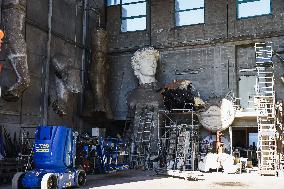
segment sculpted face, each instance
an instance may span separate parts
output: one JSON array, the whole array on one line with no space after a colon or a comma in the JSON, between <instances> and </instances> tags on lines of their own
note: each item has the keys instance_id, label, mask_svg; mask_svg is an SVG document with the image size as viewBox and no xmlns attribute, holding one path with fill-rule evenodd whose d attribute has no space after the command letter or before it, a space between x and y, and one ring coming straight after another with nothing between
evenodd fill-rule
<instances>
[{"instance_id":1,"label":"sculpted face","mask_svg":"<svg viewBox=\"0 0 284 189\"><path fill-rule=\"evenodd\" d=\"M153 56L146 57L145 60L144 58L142 63L141 61L139 68L140 66L139 72L140 70L141 75L148 76L152 76L154 77L156 73L157 64L156 59L156 57L152 55Z\"/></svg>"}]
</instances>

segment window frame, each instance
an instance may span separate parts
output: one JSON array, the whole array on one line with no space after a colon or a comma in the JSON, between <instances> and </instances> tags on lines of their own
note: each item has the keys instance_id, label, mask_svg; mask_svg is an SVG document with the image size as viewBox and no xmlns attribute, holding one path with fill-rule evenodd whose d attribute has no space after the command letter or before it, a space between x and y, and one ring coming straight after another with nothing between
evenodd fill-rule
<instances>
[{"instance_id":1,"label":"window frame","mask_svg":"<svg viewBox=\"0 0 284 189\"><path fill-rule=\"evenodd\" d=\"M176 2L179 0L174 0L173 11L174 27L178 28L181 27L193 26L200 25L205 25L205 1L207 0L204 0L204 4L203 7L188 9L184 9L177 11L176 10ZM175 13L182 12L188 12L196 10L200 10L198 9L203 9L203 15L204 21L203 23L191 24L187 24L178 26L176 20L177 19L176 16L177 14Z\"/></svg>"},{"instance_id":2,"label":"window frame","mask_svg":"<svg viewBox=\"0 0 284 189\"><path fill-rule=\"evenodd\" d=\"M239 19L239 4L258 1L260 0L242 0L246 2L239 2L239 0L236 0L236 19L239 20L247 19L252 18L264 16L272 15L272 0L268 0L270 1L270 13L266 14L254 15L255 16L240 17Z\"/></svg>"},{"instance_id":3,"label":"window frame","mask_svg":"<svg viewBox=\"0 0 284 189\"><path fill-rule=\"evenodd\" d=\"M149 5L148 0L141 0L133 2L127 3L123 3L122 4L123 0L119 0L120 2L120 29L120 33L127 33L136 32L147 31L148 27L148 14L149 10L147 9L149 9L148 5L148 3ZM121 16L123 15L122 13L123 9L123 5L128 5L141 4L139 3L143 4L141 3L146 3L146 11L145 15L139 15L135 16L125 17ZM145 18L146 20L146 25L145 29L141 30L127 31L122 31L122 25L124 20L135 19L137 18Z\"/></svg>"},{"instance_id":4,"label":"window frame","mask_svg":"<svg viewBox=\"0 0 284 189\"><path fill-rule=\"evenodd\" d=\"M237 88L238 88L237 92L237 96L239 100L239 105L242 109L243 107L243 112L256 112L256 108L255 110L253 104L250 104L249 102L249 96L251 96L253 100L256 95L255 88L255 81L257 77L256 73L254 72L248 72L240 73L240 71L238 75ZM246 84L250 84L249 82L245 84L247 85L245 86L249 86L248 92L251 92L250 89L254 89L251 91L254 91L247 96L243 94L247 94L245 93L241 93L244 92L239 89L244 87L241 87L242 82L241 81L243 77L247 78L251 77L254 82L252 86ZM247 103L246 105L242 106L244 104L242 103ZM248 98L243 98L244 96ZM239 95L242 94L244 95ZM244 83L243 85L245 85Z\"/></svg>"},{"instance_id":5,"label":"window frame","mask_svg":"<svg viewBox=\"0 0 284 189\"><path fill-rule=\"evenodd\" d=\"M117 0L117 4L109 4L109 1L107 0L105 0L106 4L107 7L120 5L120 0Z\"/></svg>"}]
</instances>

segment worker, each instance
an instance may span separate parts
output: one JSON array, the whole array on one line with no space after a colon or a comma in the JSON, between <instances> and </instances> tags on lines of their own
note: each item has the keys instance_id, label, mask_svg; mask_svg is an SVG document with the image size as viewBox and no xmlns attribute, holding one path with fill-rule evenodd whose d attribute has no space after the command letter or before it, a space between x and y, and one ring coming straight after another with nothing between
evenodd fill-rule
<instances>
[{"instance_id":1,"label":"worker","mask_svg":"<svg viewBox=\"0 0 284 189\"><path fill-rule=\"evenodd\" d=\"M3 31L0 29L0 50L1 52L2 43L3 43L2 39L3 39L5 35Z\"/></svg>"},{"instance_id":2,"label":"worker","mask_svg":"<svg viewBox=\"0 0 284 189\"><path fill-rule=\"evenodd\" d=\"M216 134L216 150L217 154L219 154L223 153L223 149L224 145L221 141L221 138L223 135L221 131L217 131Z\"/></svg>"},{"instance_id":3,"label":"worker","mask_svg":"<svg viewBox=\"0 0 284 189\"><path fill-rule=\"evenodd\" d=\"M3 41L2 40L4 37L5 36L3 31L0 29L0 52L1 50L1 49ZM0 64L0 73L1 73L3 68L3 64L1 62ZM0 98L1 96L1 85L0 87Z\"/></svg>"}]
</instances>

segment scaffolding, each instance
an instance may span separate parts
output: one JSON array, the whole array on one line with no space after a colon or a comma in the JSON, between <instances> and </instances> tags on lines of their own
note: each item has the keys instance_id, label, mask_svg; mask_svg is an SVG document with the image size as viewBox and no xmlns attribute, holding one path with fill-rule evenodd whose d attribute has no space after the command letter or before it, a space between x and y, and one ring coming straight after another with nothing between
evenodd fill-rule
<instances>
[{"instance_id":1,"label":"scaffolding","mask_svg":"<svg viewBox=\"0 0 284 189\"><path fill-rule=\"evenodd\" d=\"M272 60L272 43L255 43L256 65L257 74L256 89L256 94L255 99L257 111L258 137L258 163L259 171L260 175L276 175L278 168L278 162L276 134L276 123L275 102L274 79L274 68Z\"/></svg>"},{"instance_id":2,"label":"scaffolding","mask_svg":"<svg viewBox=\"0 0 284 189\"><path fill-rule=\"evenodd\" d=\"M195 113L192 109L174 109L170 111L159 111L159 120L160 144L160 148L161 154L165 160L167 170L193 171L197 169L197 159L199 148L199 127L197 119Z\"/></svg>"},{"instance_id":3,"label":"scaffolding","mask_svg":"<svg viewBox=\"0 0 284 189\"><path fill-rule=\"evenodd\" d=\"M155 127L154 114L154 107L146 107L144 108L143 108L139 116L139 121L137 125L131 129L131 140L130 159L130 163L132 168L135 168L142 167L145 169L150 169L151 167L151 147L153 144L153 135Z\"/></svg>"}]
</instances>

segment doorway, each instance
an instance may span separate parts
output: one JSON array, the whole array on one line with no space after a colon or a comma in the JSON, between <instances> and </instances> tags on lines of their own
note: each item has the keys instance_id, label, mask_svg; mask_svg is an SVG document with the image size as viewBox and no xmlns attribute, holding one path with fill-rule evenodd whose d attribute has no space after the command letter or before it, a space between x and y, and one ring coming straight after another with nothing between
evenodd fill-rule
<instances>
[{"instance_id":1,"label":"doorway","mask_svg":"<svg viewBox=\"0 0 284 189\"><path fill-rule=\"evenodd\" d=\"M232 143L233 155L238 158L247 158L248 161L251 161L252 165L255 166L257 165L257 155L256 153L257 149L258 135L258 131L257 127L233 127L232 130Z\"/></svg>"}]
</instances>

